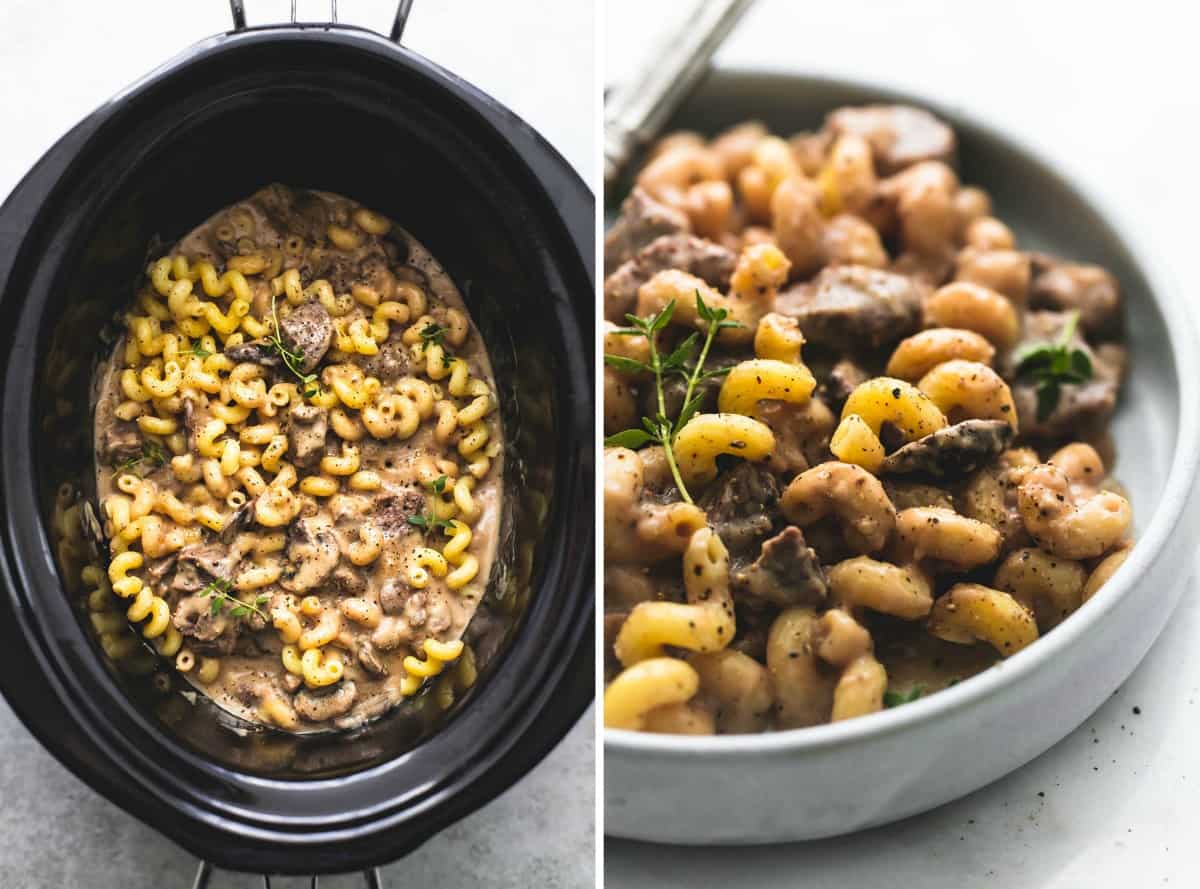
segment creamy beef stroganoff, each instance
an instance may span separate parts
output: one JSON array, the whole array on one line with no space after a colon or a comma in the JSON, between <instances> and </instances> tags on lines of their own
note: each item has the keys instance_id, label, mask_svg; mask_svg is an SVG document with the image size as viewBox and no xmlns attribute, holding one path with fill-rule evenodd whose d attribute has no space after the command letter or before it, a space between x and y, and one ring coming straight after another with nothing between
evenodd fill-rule
<instances>
[{"instance_id":1,"label":"creamy beef stroganoff","mask_svg":"<svg viewBox=\"0 0 1200 889\"><path fill-rule=\"evenodd\" d=\"M1108 430L1125 368L1119 283L1103 268L1019 248L985 191L959 182L954 132L932 114L902 105L836 109L820 131L781 138L750 122L709 139L689 131L671 134L654 146L605 244L605 715L609 727L672 733L740 733L799 728L863 715L943 689L1028 646L1067 618L1109 578L1130 552L1131 507L1110 474L1115 455Z\"/></svg>"},{"instance_id":2,"label":"creamy beef stroganoff","mask_svg":"<svg viewBox=\"0 0 1200 889\"><path fill-rule=\"evenodd\" d=\"M121 318L122 336L95 379L95 439L99 504L111 559L91 598L112 594L161 656L217 704L245 719L292 731L355 727L417 692L450 663L470 682L470 654L459 640L486 588L497 544L503 464L502 435L488 353L451 278L416 240L388 219L338 195L273 185L213 216L150 266L133 303Z\"/></svg>"}]
</instances>

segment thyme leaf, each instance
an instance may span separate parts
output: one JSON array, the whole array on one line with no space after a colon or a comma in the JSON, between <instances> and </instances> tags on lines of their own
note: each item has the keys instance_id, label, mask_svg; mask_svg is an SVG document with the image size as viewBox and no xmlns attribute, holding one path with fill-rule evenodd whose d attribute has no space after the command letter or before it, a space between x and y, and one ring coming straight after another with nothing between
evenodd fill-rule
<instances>
[{"instance_id":1,"label":"thyme leaf","mask_svg":"<svg viewBox=\"0 0 1200 889\"><path fill-rule=\"evenodd\" d=\"M708 307L697 289L695 295L697 316L704 325L703 343L697 357L696 350L701 341L700 332L693 332L665 356L658 351L657 334L668 326L677 306L673 298L658 312L642 318L631 314L625 316L630 326L609 332L622 336L644 336L649 346L649 362L608 354L604 355L606 364L627 373L651 373L654 378L658 409L654 417L642 417L642 429L629 429L605 438L605 445L635 449L652 443L661 445L674 480L683 500L691 504L693 500L680 475L673 448L678 433L695 415L703 401L704 394L695 392L697 384L703 380L725 374L729 370L723 369L705 373L703 369L713 342L720 330L743 326L740 322L728 320L727 309ZM672 375L681 376L687 383L679 414L672 420L667 415L663 379Z\"/></svg>"},{"instance_id":2,"label":"thyme leaf","mask_svg":"<svg viewBox=\"0 0 1200 889\"><path fill-rule=\"evenodd\" d=\"M297 378L301 385L301 392L304 397L310 398L320 394L321 388L317 375L313 373L305 374L303 370L304 355L286 344L282 337L276 309L276 302L277 296L273 294L271 303L272 331L267 338L268 342L279 355L287 369Z\"/></svg>"},{"instance_id":3,"label":"thyme leaf","mask_svg":"<svg viewBox=\"0 0 1200 889\"><path fill-rule=\"evenodd\" d=\"M446 348L444 338L449 328L432 321L426 324L419 332L423 349L427 349L431 345L437 345L443 349L442 358L443 366L448 367L455 356Z\"/></svg>"},{"instance_id":4,"label":"thyme leaf","mask_svg":"<svg viewBox=\"0 0 1200 889\"><path fill-rule=\"evenodd\" d=\"M1037 419L1044 420L1052 414L1059 402L1063 385L1086 382L1093 377L1093 367L1089 356L1084 350L1070 347L1080 315L1077 310L1069 316L1057 340L1053 342L1030 344L1017 351L1013 358L1017 376L1033 383L1037 399Z\"/></svg>"},{"instance_id":5,"label":"thyme leaf","mask_svg":"<svg viewBox=\"0 0 1200 889\"><path fill-rule=\"evenodd\" d=\"M214 617L224 611L234 618L243 618L253 613L258 615L265 621L270 622L270 616L262 609L270 600L270 594L261 594L256 597L253 603L245 602L230 594L233 588L232 582L225 578L216 578L199 591L198 596L212 599L210 611Z\"/></svg>"},{"instance_id":6,"label":"thyme leaf","mask_svg":"<svg viewBox=\"0 0 1200 889\"><path fill-rule=\"evenodd\" d=\"M430 513L411 515L407 517L407 523L422 530L425 534L429 534L439 528L448 529L452 527L451 521L435 517Z\"/></svg>"},{"instance_id":7,"label":"thyme leaf","mask_svg":"<svg viewBox=\"0 0 1200 889\"><path fill-rule=\"evenodd\" d=\"M923 695L925 690L923 685L916 685L910 689L908 693L901 693L889 691L884 692L883 703L885 708L890 708L915 701Z\"/></svg>"},{"instance_id":8,"label":"thyme leaf","mask_svg":"<svg viewBox=\"0 0 1200 889\"><path fill-rule=\"evenodd\" d=\"M165 465L168 461L168 456L162 445L154 440L147 439L142 441L142 451L140 456L130 458L124 461L115 468L118 474L132 472L136 469L143 468L147 465L157 468Z\"/></svg>"}]
</instances>

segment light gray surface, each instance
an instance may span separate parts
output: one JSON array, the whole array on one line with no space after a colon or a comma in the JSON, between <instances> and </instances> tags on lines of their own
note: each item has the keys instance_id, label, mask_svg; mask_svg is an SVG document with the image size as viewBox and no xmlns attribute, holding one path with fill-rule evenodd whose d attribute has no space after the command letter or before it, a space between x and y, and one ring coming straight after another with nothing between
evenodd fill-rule
<instances>
[{"instance_id":1,"label":"light gray surface","mask_svg":"<svg viewBox=\"0 0 1200 889\"><path fill-rule=\"evenodd\" d=\"M609 840L606 845L605 882L610 889L740 886L830 889L916 886L925 889L1099 889L1197 885L1195 835L1200 815L1200 687L1200 610L1194 583L1161 638L1119 693L1063 742L1014 774L956 803L894 825L834 840L751 849L676 849ZM1189 172L1200 133L1200 104L1194 87L1200 62L1192 46L1197 11L1160 0L1121 6L1012 0L1001 5L932 0L846 0L826 4L762 0L717 59L727 66L788 65L800 71L875 79L967 108L1064 158L1149 230L1174 273L1187 284L1193 275L1195 185ZM628 26L686 14L685 4L656 0L611 0L606 18L605 78L612 78L655 42L651 29Z\"/></svg>"},{"instance_id":2,"label":"light gray surface","mask_svg":"<svg viewBox=\"0 0 1200 889\"><path fill-rule=\"evenodd\" d=\"M226 0L72 2L68 0L6 0L0 7L0 193L3 198L44 151L75 122L122 87L198 39L230 27ZM0 705L0 794L6 802L0 811L0 886L4 889L168 889L191 886L195 859L97 796L42 750L4 704ZM560 4L551 17L538 0L508 0L504 3L417 1L407 35L407 44L502 100L547 136L591 183L594 165L593 12L588 3ZM562 743L532 774L484 809L440 835L408 859L384 869L385 886L585 887L594 882L594 749L591 710ZM391 0L340 0L341 21L386 30L394 10ZM284 20L288 13L287 0L245 0L250 24ZM220 872L212 880L213 889L261 887L257 881ZM329 4L300 0L301 19L325 18ZM357 877L322 878L321 887L348 889L362 885ZM308 887L308 881L280 880L273 887Z\"/></svg>"}]
</instances>

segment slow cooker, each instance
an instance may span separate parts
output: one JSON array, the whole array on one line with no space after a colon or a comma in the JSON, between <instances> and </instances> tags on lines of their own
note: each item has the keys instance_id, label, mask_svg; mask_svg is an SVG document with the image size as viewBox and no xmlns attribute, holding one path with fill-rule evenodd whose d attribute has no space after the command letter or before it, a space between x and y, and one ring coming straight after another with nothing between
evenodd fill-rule
<instances>
[{"instance_id":1,"label":"slow cooker","mask_svg":"<svg viewBox=\"0 0 1200 889\"><path fill-rule=\"evenodd\" d=\"M523 121L473 86L384 36L349 26L288 24L247 29L234 0L234 30L201 41L107 102L57 141L0 207L0 586L0 690L31 732L66 766L105 797L218 867L281 873L349 871L393 860L496 796L536 765L580 716L593 697L593 340L594 198L568 164ZM480 669L474 688L445 713L418 697L351 735L294 736L236 723L181 687L114 669L98 646L80 603L54 562L54 498L75 489L85 501L92 467L88 389L102 325L127 301L152 246L168 245L208 215L273 181L345 194L394 218L426 245L454 277L488 343L496 373L508 448L502 557L469 635ZM401 4L394 35L402 30L408 2Z\"/></svg>"}]
</instances>

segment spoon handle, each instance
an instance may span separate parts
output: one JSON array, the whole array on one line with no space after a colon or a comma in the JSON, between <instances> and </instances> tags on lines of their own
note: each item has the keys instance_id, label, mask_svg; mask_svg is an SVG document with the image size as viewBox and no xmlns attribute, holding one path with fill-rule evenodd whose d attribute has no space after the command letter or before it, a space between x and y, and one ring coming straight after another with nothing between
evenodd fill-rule
<instances>
[{"instance_id":1,"label":"spoon handle","mask_svg":"<svg viewBox=\"0 0 1200 889\"><path fill-rule=\"evenodd\" d=\"M615 181L636 150L657 135L671 114L691 91L706 71L712 55L755 0L703 0L695 11L677 30L665 35L659 47L631 77L611 89L605 100L604 136L604 176L606 187Z\"/></svg>"}]
</instances>

